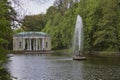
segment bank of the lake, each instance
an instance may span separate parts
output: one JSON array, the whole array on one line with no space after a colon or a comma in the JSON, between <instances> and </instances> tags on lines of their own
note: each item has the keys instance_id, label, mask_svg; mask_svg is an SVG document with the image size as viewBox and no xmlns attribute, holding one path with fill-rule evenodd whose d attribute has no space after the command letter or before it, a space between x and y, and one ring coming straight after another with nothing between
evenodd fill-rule
<instances>
[{"instance_id":1,"label":"bank of the lake","mask_svg":"<svg viewBox=\"0 0 120 80\"><path fill-rule=\"evenodd\" d=\"M86 56L87 55L102 56L105 57L112 57L113 56L120 57L120 52L116 51L90 51L92 52L88 51L84 51L83 54L84 55ZM75 54L71 52L73 52L72 49L62 49L60 50L59 48L58 50L54 50L53 49L54 53L63 54L70 54L74 55Z\"/></svg>"},{"instance_id":2,"label":"bank of the lake","mask_svg":"<svg viewBox=\"0 0 120 80\"><path fill-rule=\"evenodd\" d=\"M114 51L94 51L90 52L86 52L83 54L88 55L100 56L105 57L116 57L114 56L119 57L120 57L120 52Z\"/></svg>"},{"instance_id":3,"label":"bank of the lake","mask_svg":"<svg viewBox=\"0 0 120 80\"><path fill-rule=\"evenodd\" d=\"M85 56L89 55L96 56L108 57L117 56L115 57L120 57L120 52L116 51L90 51L92 52L88 51L84 51L83 54ZM51 54L56 55L60 55L65 54L63 55L73 56L74 54L72 50L73 49L58 49L54 50L50 50L53 52L48 54ZM22 51L16 51L18 52L11 50L9 50L9 53L20 54L24 54L24 52ZM33 53L35 52L31 53L31 54L35 54ZM44 54L43 52L42 54ZM27 54L27 53L26 52L26 54ZM28 54L29 54L29 53L28 52ZM41 54L41 53L40 52L40 54Z\"/></svg>"}]
</instances>

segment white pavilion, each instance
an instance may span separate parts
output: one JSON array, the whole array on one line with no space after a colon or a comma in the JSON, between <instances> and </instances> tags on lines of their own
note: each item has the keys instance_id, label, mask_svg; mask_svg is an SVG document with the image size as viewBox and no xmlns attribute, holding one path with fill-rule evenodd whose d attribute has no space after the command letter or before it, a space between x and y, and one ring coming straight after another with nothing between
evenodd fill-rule
<instances>
[{"instance_id":1,"label":"white pavilion","mask_svg":"<svg viewBox=\"0 0 120 80\"><path fill-rule=\"evenodd\" d=\"M13 51L41 51L46 50L44 51L48 50L51 50L51 38L49 34L42 32L21 32L19 33L18 33L14 35L13 36Z\"/></svg>"}]
</instances>

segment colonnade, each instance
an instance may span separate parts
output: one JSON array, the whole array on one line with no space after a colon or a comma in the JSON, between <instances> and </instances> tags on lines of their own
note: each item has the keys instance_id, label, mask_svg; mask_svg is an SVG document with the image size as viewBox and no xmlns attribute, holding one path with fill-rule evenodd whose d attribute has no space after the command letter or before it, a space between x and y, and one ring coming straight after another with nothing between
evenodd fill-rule
<instances>
[{"instance_id":1,"label":"colonnade","mask_svg":"<svg viewBox=\"0 0 120 80\"><path fill-rule=\"evenodd\" d=\"M26 50L32 51L33 50L44 50L44 38L24 38L23 41L23 49Z\"/></svg>"}]
</instances>

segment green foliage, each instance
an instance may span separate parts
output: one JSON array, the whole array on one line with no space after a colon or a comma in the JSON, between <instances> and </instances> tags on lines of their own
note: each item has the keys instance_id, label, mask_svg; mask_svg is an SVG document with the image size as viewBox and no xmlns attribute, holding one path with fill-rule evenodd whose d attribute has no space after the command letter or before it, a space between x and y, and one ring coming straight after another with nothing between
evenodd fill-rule
<instances>
[{"instance_id":1,"label":"green foliage","mask_svg":"<svg viewBox=\"0 0 120 80\"><path fill-rule=\"evenodd\" d=\"M73 37L74 29L75 25L74 27L75 23L76 15L71 14L73 13L76 14L71 10L70 9L65 12L63 17L63 13L62 15L61 12L55 11L57 12L52 11L52 10L56 10L52 7L52 8L51 10L51 6L50 8L50 10L49 8L47 12L48 19L47 23L45 27L42 31L46 32L50 34L52 38L52 48L55 49L70 48L72 39ZM53 15L48 15L48 13L55 14Z\"/></svg>"},{"instance_id":2,"label":"green foliage","mask_svg":"<svg viewBox=\"0 0 120 80\"><path fill-rule=\"evenodd\" d=\"M95 42L93 43L96 48L104 50L118 50L119 47L118 44L117 36L118 38L117 33L118 35L117 31L118 33L117 27L119 26L116 26L117 22L116 24L117 18L117 10L116 10L118 5L117 4L117 0L116 1L112 0L106 0L101 3L102 4L101 6L102 14L101 18L99 18L99 20L97 24L98 25L97 30L95 33L94 38L95 36Z\"/></svg>"},{"instance_id":3,"label":"green foliage","mask_svg":"<svg viewBox=\"0 0 120 80\"><path fill-rule=\"evenodd\" d=\"M120 47L119 42L119 31L120 33L119 28L120 26L117 24L119 24L118 22L120 18L118 17L120 14L119 15L120 4L119 6L120 2L119 0L103 0L105 1L101 0L81 0L79 4L77 5L80 7L78 7L76 12L82 16L84 25L84 30L85 38L84 49L87 50L91 51L92 50L101 51L103 50L118 51Z\"/></svg>"},{"instance_id":4,"label":"green foliage","mask_svg":"<svg viewBox=\"0 0 120 80\"><path fill-rule=\"evenodd\" d=\"M3 65L7 62L8 62L7 56L6 52L7 54L7 52L4 48L0 46L0 80L12 80L10 78L10 74L7 72L5 68L3 68ZM3 42L5 41L3 40L2 40Z\"/></svg>"},{"instance_id":5,"label":"green foliage","mask_svg":"<svg viewBox=\"0 0 120 80\"><path fill-rule=\"evenodd\" d=\"M7 54L6 55L7 51L5 50L12 48L12 44L11 46L12 40L12 35L13 33L11 27L11 23L13 20L13 16L15 16L15 13L13 9L10 5L8 1L6 0L0 0L0 80L11 80L10 77L10 76L7 71L3 68L3 66L7 61L7 56L6 58Z\"/></svg>"},{"instance_id":6,"label":"green foliage","mask_svg":"<svg viewBox=\"0 0 120 80\"><path fill-rule=\"evenodd\" d=\"M22 28L26 31L41 31L44 27L46 23L46 19L44 15L42 14L38 15L28 16L25 16Z\"/></svg>"},{"instance_id":7,"label":"green foliage","mask_svg":"<svg viewBox=\"0 0 120 80\"><path fill-rule=\"evenodd\" d=\"M12 34L11 23L13 19L14 18L12 18L15 13L11 6L10 5L7 1L8 0L1 0L0 3L0 39L7 41L10 41L6 43L8 43L8 45L4 44L1 44L1 40L0 42L0 46L5 47L3 48L7 49L12 46L10 45L9 45L12 41Z\"/></svg>"},{"instance_id":8,"label":"green foliage","mask_svg":"<svg viewBox=\"0 0 120 80\"><path fill-rule=\"evenodd\" d=\"M80 0L80 2L76 0L75 1L75 2L72 0L56 0L54 4L54 6L52 6L48 9L46 14L45 14L43 19L39 19L44 22L45 20L45 24L44 24L42 29L39 29L41 32L41 30L50 34L52 38L52 48L54 49L63 48L67 48L71 47L72 40L74 33L75 24L76 20L76 16L79 14L82 18L83 19L84 31L84 50L93 51L119 51L120 49L120 9L120 0ZM34 25L32 22L31 26ZM32 27L31 30L33 30ZM39 28L35 28L37 29ZM37 20L36 21L37 23Z\"/></svg>"},{"instance_id":9,"label":"green foliage","mask_svg":"<svg viewBox=\"0 0 120 80\"><path fill-rule=\"evenodd\" d=\"M13 80L11 79L10 78L10 74L5 70L7 69L1 68L0 69L0 80Z\"/></svg>"}]
</instances>

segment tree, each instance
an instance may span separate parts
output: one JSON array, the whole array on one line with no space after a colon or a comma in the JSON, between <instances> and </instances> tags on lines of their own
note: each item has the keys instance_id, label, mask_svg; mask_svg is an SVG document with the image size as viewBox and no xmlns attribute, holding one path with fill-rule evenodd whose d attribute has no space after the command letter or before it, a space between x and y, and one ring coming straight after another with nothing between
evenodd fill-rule
<instances>
[{"instance_id":1,"label":"tree","mask_svg":"<svg viewBox=\"0 0 120 80\"><path fill-rule=\"evenodd\" d=\"M29 31L41 31L44 27L46 23L46 19L44 15L42 14L38 15L28 16L25 16L24 21L22 25L23 26L25 26L21 28L24 28L24 30Z\"/></svg>"},{"instance_id":2,"label":"tree","mask_svg":"<svg viewBox=\"0 0 120 80\"><path fill-rule=\"evenodd\" d=\"M10 6L10 3L6 0L0 0L0 80L11 80L10 77L10 76L7 71L3 68L3 65L6 61L7 63L7 56L6 58L7 53L6 55L7 51L6 51L10 46L10 48L13 47L9 44L13 41L11 41L12 39L12 32L11 25L12 27L11 22L14 21L15 17L15 13L14 9Z\"/></svg>"},{"instance_id":3,"label":"tree","mask_svg":"<svg viewBox=\"0 0 120 80\"><path fill-rule=\"evenodd\" d=\"M117 35L118 33L116 24L117 18L117 10L118 0L114 1L115 0L105 0L107 1L103 1L102 4L102 17L103 18L99 19L97 31L94 36L95 38L95 42L93 43L96 48L97 46L100 50L100 48L103 50L118 50L118 46L117 43L118 45Z\"/></svg>"},{"instance_id":4,"label":"tree","mask_svg":"<svg viewBox=\"0 0 120 80\"><path fill-rule=\"evenodd\" d=\"M72 6L74 1L72 0L56 0L54 3L54 5L59 11L63 16L64 14L64 12Z\"/></svg>"},{"instance_id":5,"label":"tree","mask_svg":"<svg viewBox=\"0 0 120 80\"><path fill-rule=\"evenodd\" d=\"M56 9L57 8L53 6L49 8L46 14L47 16L47 22L45 27L42 31L49 33L52 37L52 48L55 49L70 48L74 32L75 22L76 16L74 10L75 12L76 5L74 8L70 9L69 8L66 12L65 10L64 16L62 15L60 11ZM50 14L52 15L49 15Z\"/></svg>"}]
</instances>

